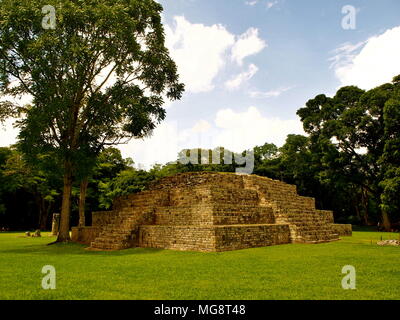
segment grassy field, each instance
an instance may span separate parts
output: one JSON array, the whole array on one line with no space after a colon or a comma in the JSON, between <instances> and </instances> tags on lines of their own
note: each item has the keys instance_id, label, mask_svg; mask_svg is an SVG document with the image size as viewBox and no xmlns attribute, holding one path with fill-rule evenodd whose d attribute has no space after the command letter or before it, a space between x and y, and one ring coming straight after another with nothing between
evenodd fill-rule
<instances>
[{"instance_id":1,"label":"grassy field","mask_svg":"<svg viewBox=\"0 0 400 320\"><path fill-rule=\"evenodd\" d=\"M76 244L45 246L55 239L46 234L41 238L22 238L23 233L0 233L0 299L257 299L400 299L400 247L380 247L375 244L379 239L398 239L400 235L374 232L355 232L353 237L347 237L338 242L316 245L286 245L230 252L209 254L148 249L133 249L116 252L92 252L84 250L84 246ZM53 265L57 272L57 290L42 290L41 285L42 275L41 270L44 265ZM344 276L341 272L344 265L353 265L357 271L357 290L342 290L341 281Z\"/></svg>"}]
</instances>

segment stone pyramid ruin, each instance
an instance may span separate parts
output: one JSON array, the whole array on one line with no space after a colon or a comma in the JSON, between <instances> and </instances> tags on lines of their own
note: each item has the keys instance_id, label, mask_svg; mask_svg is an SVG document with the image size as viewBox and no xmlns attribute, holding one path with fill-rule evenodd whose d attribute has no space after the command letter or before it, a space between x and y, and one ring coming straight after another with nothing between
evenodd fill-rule
<instances>
[{"instance_id":1,"label":"stone pyramid ruin","mask_svg":"<svg viewBox=\"0 0 400 320\"><path fill-rule=\"evenodd\" d=\"M332 211L316 210L314 198L299 196L295 186L263 177L222 173L187 173L165 178L153 184L146 191L119 198L114 201L113 211L93 213L93 227L73 228L73 240L88 244L92 250L118 250L134 247L215 252L292 243L322 243L338 240L340 234L347 235L351 234L351 225L334 225Z\"/></svg>"}]
</instances>

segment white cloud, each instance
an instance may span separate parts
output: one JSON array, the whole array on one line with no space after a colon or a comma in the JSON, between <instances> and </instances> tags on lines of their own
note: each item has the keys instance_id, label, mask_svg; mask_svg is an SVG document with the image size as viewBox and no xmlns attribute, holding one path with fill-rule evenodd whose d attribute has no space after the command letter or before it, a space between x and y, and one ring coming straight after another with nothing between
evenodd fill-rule
<instances>
[{"instance_id":1,"label":"white cloud","mask_svg":"<svg viewBox=\"0 0 400 320\"><path fill-rule=\"evenodd\" d=\"M266 1L265 4L268 10L280 3L279 2L278 0L273 0L275 1ZM249 1L245 1L245 4L250 6L254 6L262 1L256 0L247 0ZM262 2L264 2L263 0Z\"/></svg>"},{"instance_id":2,"label":"white cloud","mask_svg":"<svg viewBox=\"0 0 400 320\"><path fill-rule=\"evenodd\" d=\"M246 1L245 4L251 6L253 6L257 4L258 2L258 0L255 0L251 1Z\"/></svg>"},{"instance_id":3,"label":"white cloud","mask_svg":"<svg viewBox=\"0 0 400 320\"><path fill-rule=\"evenodd\" d=\"M136 166L143 166L148 169L153 165L157 163L162 164L175 160L179 150L178 146L180 139L176 123L167 122L163 122L155 129L152 136L144 139L138 139L130 141L127 145L122 145L118 147L125 158L129 157L133 159Z\"/></svg>"},{"instance_id":4,"label":"white cloud","mask_svg":"<svg viewBox=\"0 0 400 320\"><path fill-rule=\"evenodd\" d=\"M302 123L298 120L287 120L274 117L272 118L263 116L259 110L255 107L251 107L242 112L237 112L231 109L222 109L217 112L212 123L204 120L200 120L191 127L187 128L179 127L177 122L165 122L156 129L152 137L144 140L133 140L129 145L120 147L124 157L132 157L137 165L141 164L146 168L150 168L154 163L159 163L163 164L177 159L178 152L187 148L212 148L223 146L235 152L240 152L268 142L281 146L285 143L288 134L304 134Z\"/></svg>"},{"instance_id":5,"label":"white cloud","mask_svg":"<svg viewBox=\"0 0 400 320\"><path fill-rule=\"evenodd\" d=\"M275 90L267 91L268 92L254 91L250 91L249 94L252 98L268 98L277 97L290 90L294 88L293 86L289 87L282 87Z\"/></svg>"},{"instance_id":6,"label":"white cloud","mask_svg":"<svg viewBox=\"0 0 400 320\"><path fill-rule=\"evenodd\" d=\"M174 18L175 26L173 27L166 25L166 44L170 51L172 57L177 64L181 79L186 85L186 90L194 93L211 91L214 87L213 81L225 64L227 51L235 44L235 36L229 32L221 25L206 26L202 24L192 24L183 17L179 16Z\"/></svg>"},{"instance_id":7,"label":"white cloud","mask_svg":"<svg viewBox=\"0 0 400 320\"><path fill-rule=\"evenodd\" d=\"M7 147L17 142L17 138L19 133L19 129L14 128L14 124L17 119L11 118L2 123L0 121L0 147ZM26 105L32 103L32 97L29 95L23 95L19 97L14 97L5 95L0 98L0 101L7 101L11 102L20 106Z\"/></svg>"},{"instance_id":8,"label":"white cloud","mask_svg":"<svg viewBox=\"0 0 400 320\"><path fill-rule=\"evenodd\" d=\"M248 70L241 73L226 82L225 85L229 90L234 90L240 88L240 86L251 79L258 71L259 70L257 66L253 64L250 64Z\"/></svg>"},{"instance_id":9,"label":"white cloud","mask_svg":"<svg viewBox=\"0 0 400 320\"><path fill-rule=\"evenodd\" d=\"M237 36L231 33L223 26L219 24L215 24L211 26L207 26L203 24L193 24L187 20L182 16L176 16L174 19L174 26L165 25L166 35L166 44L170 51L172 57L177 64L181 80L186 86L186 91L192 93L207 92L213 90L215 86L214 82L216 78L229 61L242 65L245 58L256 54L263 50L267 45L258 35L259 31L255 28L249 28L244 34ZM238 78L233 85L242 80Z\"/></svg>"},{"instance_id":10,"label":"white cloud","mask_svg":"<svg viewBox=\"0 0 400 320\"><path fill-rule=\"evenodd\" d=\"M263 144L266 142L274 143L279 146L283 145L288 134L304 134L301 122L298 120L285 120L278 118L274 118L264 117L256 107L250 107L246 112L236 112L230 109L221 110L217 113L215 122L217 127L222 130L215 140L215 146L221 145L233 151L238 152L252 148L257 145Z\"/></svg>"},{"instance_id":11,"label":"white cloud","mask_svg":"<svg viewBox=\"0 0 400 320\"><path fill-rule=\"evenodd\" d=\"M188 128L184 128L176 121L166 121L159 125L154 131L151 137L143 139L138 139L130 141L127 145L123 145L118 147L121 151L124 158L129 157L133 159L136 167L149 169L155 164L164 164L177 160L177 156L180 151L186 148L196 148L194 147L209 148L212 144L212 140L216 131L212 131L212 124L205 120L200 120L192 127Z\"/></svg>"},{"instance_id":12,"label":"white cloud","mask_svg":"<svg viewBox=\"0 0 400 320\"><path fill-rule=\"evenodd\" d=\"M245 33L239 36L237 40L232 49L232 60L241 65L243 64L243 61L246 57L254 55L262 51L267 45L265 41L259 37L259 33L258 29L254 28L249 28Z\"/></svg>"},{"instance_id":13,"label":"white cloud","mask_svg":"<svg viewBox=\"0 0 400 320\"><path fill-rule=\"evenodd\" d=\"M277 0L275 1L270 1L266 3L267 9L270 9L278 4L279 2Z\"/></svg>"},{"instance_id":14,"label":"white cloud","mask_svg":"<svg viewBox=\"0 0 400 320\"><path fill-rule=\"evenodd\" d=\"M203 120L201 120L197 122L193 128L192 127L193 132L200 132L198 133L206 132L211 128L211 124L207 121Z\"/></svg>"},{"instance_id":15,"label":"white cloud","mask_svg":"<svg viewBox=\"0 0 400 320\"><path fill-rule=\"evenodd\" d=\"M340 81L342 86L349 85L355 85L365 89L370 89L387 82L391 82L392 78L400 73L400 26L388 30L384 33L370 38L365 42L352 45L347 43L335 50L335 56L330 59L336 75Z\"/></svg>"},{"instance_id":16,"label":"white cloud","mask_svg":"<svg viewBox=\"0 0 400 320\"><path fill-rule=\"evenodd\" d=\"M336 68L336 69L347 66L347 65L351 64L354 59L358 54L360 50L366 43L367 42L360 42L356 44L352 44L348 42L341 45L333 51L335 55L328 60L331 61L331 68Z\"/></svg>"},{"instance_id":17,"label":"white cloud","mask_svg":"<svg viewBox=\"0 0 400 320\"><path fill-rule=\"evenodd\" d=\"M9 119L4 122L4 124L0 123L0 147L7 147L17 142L17 137L19 133L19 129L14 128L13 124L15 121L15 119Z\"/></svg>"}]
</instances>

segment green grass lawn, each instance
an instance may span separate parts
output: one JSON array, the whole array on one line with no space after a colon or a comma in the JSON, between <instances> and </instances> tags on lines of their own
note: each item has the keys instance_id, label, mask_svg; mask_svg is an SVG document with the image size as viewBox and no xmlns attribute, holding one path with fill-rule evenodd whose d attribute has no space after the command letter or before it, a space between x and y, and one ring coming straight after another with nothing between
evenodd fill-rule
<instances>
[{"instance_id":1,"label":"green grass lawn","mask_svg":"<svg viewBox=\"0 0 400 320\"><path fill-rule=\"evenodd\" d=\"M76 244L45 245L55 240L47 234L40 238L22 238L23 233L0 233L0 299L257 299L400 299L400 247L380 247L375 244L379 239L399 239L399 234L368 232L355 232L353 237L347 237L338 242L316 245L286 245L221 253L207 253L183 252L149 249L133 249L116 252L93 252L84 250L84 246ZM57 272L57 290L42 290L41 285L42 275L41 270L44 265L53 265ZM357 290L342 290L341 281L344 276L341 272L344 265L353 265L357 271Z\"/></svg>"}]
</instances>

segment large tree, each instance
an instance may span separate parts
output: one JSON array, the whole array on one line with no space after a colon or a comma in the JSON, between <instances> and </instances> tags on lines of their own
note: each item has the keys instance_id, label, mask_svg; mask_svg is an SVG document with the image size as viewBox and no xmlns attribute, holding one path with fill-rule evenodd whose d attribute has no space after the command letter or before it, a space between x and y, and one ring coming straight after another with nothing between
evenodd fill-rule
<instances>
[{"instance_id":1,"label":"large tree","mask_svg":"<svg viewBox=\"0 0 400 320\"><path fill-rule=\"evenodd\" d=\"M384 140L385 142L384 151L379 162L384 169L384 176L380 186L384 189L381 196L382 204L382 209L389 214L396 215L399 217L400 211L400 132L400 76L398 76L393 79L394 89L390 99L385 103L384 112L384 121L385 127Z\"/></svg>"},{"instance_id":2,"label":"large tree","mask_svg":"<svg viewBox=\"0 0 400 320\"><path fill-rule=\"evenodd\" d=\"M398 100L396 78L393 83L384 84L369 91L365 91L353 86L340 88L333 98L320 95L308 101L305 107L299 110L298 114L303 122L305 131L310 134L310 139L322 152L327 170L333 175L345 177L348 183L358 186L365 213L366 220L368 220L368 210L369 196L373 198L381 207L382 222L386 230L390 230L390 220L386 206L381 203L383 188L382 182L387 174L387 167L384 155L385 145L389 151L388 136L395 145L398 133L394 128L398 123L393 126L393 121L389 120L388 113L395 113ZM334 145L334 150L330 147Z\"/></svg>"},{"instance_id":3,"label":"large tree","mask_svg":"<svg viewBox=\"0 0 400 320\"><path fill-rule=\"evenodd\" d=\"M2 0L0 11L0 89L2 94L17 96L25 94L32 98L32 103L27 106L4 104L4 114L22 113L24 118L19 122L22 151L32 156L51 153L63 169L64 181L60 231L58 241L69 241L69 225L71 202L71 192L74 174L105 146L125 142L134 137L143 137L150 133L161 120L165 119L164 99L180 99L184 86L179 82L176 65L170 57L165 45L164 29L161 20L162 5L152 0L47 0Z\"/></svg>"}]
</instances>

